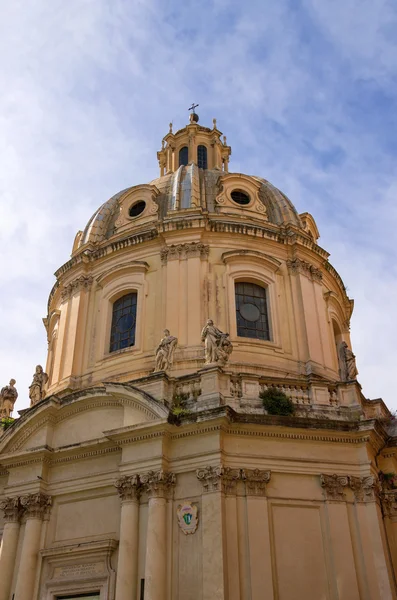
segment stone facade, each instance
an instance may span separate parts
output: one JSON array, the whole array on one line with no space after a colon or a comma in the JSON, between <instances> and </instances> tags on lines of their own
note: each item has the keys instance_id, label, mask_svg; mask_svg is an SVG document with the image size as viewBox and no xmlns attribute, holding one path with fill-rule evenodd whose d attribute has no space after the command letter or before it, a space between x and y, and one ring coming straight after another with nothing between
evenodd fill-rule
<instances>
[{"instance_id":1,"label":"stone facade","mask_svg":"<svg viewBox=\"0 0 397 600\"><path fill-rule=\"evenodd\" d=\"M215 125L208 129L192 119L187 127L165 136L159 156L160 179L125 190L105 203L76 238L71 259L57 271L57 281L51 293L45 323L49 343L48 358L40 385L40 396L0 437L0 600L52 600L84 594L103 600L320 600L396 600L397 538L397 494L395 487L397 440L393 432L393 419L382 401L365 400L353 369L348 326L353 305L340 278L317 241L319 235L313 217L298 214L288 198L264 179L229 172L230 148ZM266 290L269 334L261 339L238 335L235 283L254 283ZM128 293L136 294L136 323L134 344L109 352L113 305ZM265 411L260 395L277 391L293 409L289 417ZM197 166L197 147L207 147L207 169ZM188 164L179 166L178 158L185 147Z\"/></svg>"}]
</instances>

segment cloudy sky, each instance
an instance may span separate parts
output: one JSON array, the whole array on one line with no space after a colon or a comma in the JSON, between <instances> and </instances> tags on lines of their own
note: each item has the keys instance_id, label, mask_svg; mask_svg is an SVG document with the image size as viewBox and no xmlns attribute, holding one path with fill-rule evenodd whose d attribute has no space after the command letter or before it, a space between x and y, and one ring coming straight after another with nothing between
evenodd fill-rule
<instances>
[{"instance_id":1,"label":"cloudy sky","mask_svg":"<svg viewBox=\"0 0 397 600\"><path fill-rule=\"evenodd\" d=\"M200 123L210 126L214 116L233 149L231 169L265 177L291 197L299 212L313 213L321 234L320 244L331 253L331 261L341 275L355 304L351 332L364 394L371 398L382 397L391 408L397 409L394 377L397 361L396 293L397 289L396 231L397 211L397 109L397 5L389 0L204 0L200 2L167 0L15 0L0 3L0 195L1 251L0 274L0 386L15 376L20 396L16 408L28 407L28 389L36 363L45 364L47 342L43 324L48 294L54 282L53 272L68 259L75 234L104 200L127 186L147 182L158 175L156 153L171 120L177 129L187 123L190 102L199 102Z\"/></svg>"}]
</instances>

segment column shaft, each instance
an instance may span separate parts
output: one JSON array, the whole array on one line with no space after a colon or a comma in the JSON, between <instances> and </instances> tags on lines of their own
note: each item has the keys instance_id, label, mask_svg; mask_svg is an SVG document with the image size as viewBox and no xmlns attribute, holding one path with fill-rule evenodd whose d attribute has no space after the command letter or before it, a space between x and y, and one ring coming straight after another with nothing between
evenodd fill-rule
<instances>
[{"instance_id":1,"label":"column shaft","mask_svg":"<svg viewBox=\"0 0 397 600\"><path fill-rule=\"evenodd\" d=\"M10 593L15 563L20 527L19 522L6 522L4 528L0 549L0 572L1 576L0 591L0 600L8 600Z\"/></svg>"},{"instance_id":2,"label":"column shaft","mask_svg":"<svg viewBox=\"0 0 397 600\"><path fill-rule=\"evenodd\" d=\"M121 508L119 555L118 559L115 600L136 600L137 594L137 570L138 548L139 518L139 506L138 499L123 502Z\"/></svg>"},{"instance_id":3,"label":"column shaft","mask_svg":"<svg viewBox=\"0 0 397 600\"><path fill-rule=\"evenodd\" d=\"M146 553L145 576L145 600L165 600L166 596L166 499L163 497L153 497L149 499L148 521Z\"/></svg>"},{"instance_id":4,"label":"column shaft","mask_svg":"<svg viewBox=\"0 0 397 600\"><path fill-rule=\"evenodd\" d=\"M42 521L41 517L27 518L25 529L21 555L18 569L18 573L14 600L31 600L36 574L36 568L40 544Z\"/></svg>"}]
</instances>

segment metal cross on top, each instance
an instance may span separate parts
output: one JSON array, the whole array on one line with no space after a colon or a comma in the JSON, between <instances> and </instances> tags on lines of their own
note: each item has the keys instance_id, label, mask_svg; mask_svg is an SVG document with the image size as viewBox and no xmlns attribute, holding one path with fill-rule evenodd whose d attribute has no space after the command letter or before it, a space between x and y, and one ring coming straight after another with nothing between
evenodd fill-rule
<instances>
[{"instance_id":1,"label":"metal cross on top","mask_svg":"<svg viewBox=\"0 0 397 600\"><path fill-rule=\"evenodd\" d=\"M196 104L192 103L192 106L188 108L189 112L191 109L194 115L195 113L195 107L196 109L199 105L200 104Z\"/></svg>"}]
</instances>

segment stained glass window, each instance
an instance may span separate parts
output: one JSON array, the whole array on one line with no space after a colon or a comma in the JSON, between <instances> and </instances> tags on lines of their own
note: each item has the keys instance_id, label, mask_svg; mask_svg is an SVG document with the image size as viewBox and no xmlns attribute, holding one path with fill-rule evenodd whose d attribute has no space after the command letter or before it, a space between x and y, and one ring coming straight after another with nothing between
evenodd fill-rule
<instances>
[{"instance_id":1,"label":"stained glass window","mask_svg":"<svg viewBox=\"0 0 397 600\"><path fill-rule=\"evenodd\" d=\"M188 165L188 148L189 147L185 146L181 148L179 152L179 166L183 165L184 166Z\"/></svg>"},{"instance_id":2,"label":"stained glass window","mask_svg":"<svg viewBox=\"0 0 397 600\"><path fill-rule=\"evenodd\" d=\"M110 346L110 352L133 346L135 343L136 317L137 303L137 294L135 291L134 293L130 293L117 300L113 305L112 323L111 327Z\"/></svg>"},{"instance_id":3,"label":"stained glass window","mask_svg":"<svg viewBox=\"0 0 397 600\"><path fill-rule=\"evenodd\" d=\"M199 145L197 149L197 159L198 167L203 169L207 169L207 149L204 145Z\"/></svg>"},{"instance_id":4,"label":"stained glass window","mask_svg":"<svg viewBox=\"0 0 397 600\"><path fill-rule=\"evenodd\" d=\"M268 317L267 294L266 289L256 284L245 282L236 282L235 287L236 313L237 325L237 335L241 337L246 337L266 340L270 340L269 321Z\"/></svg>"}]
</instances>

